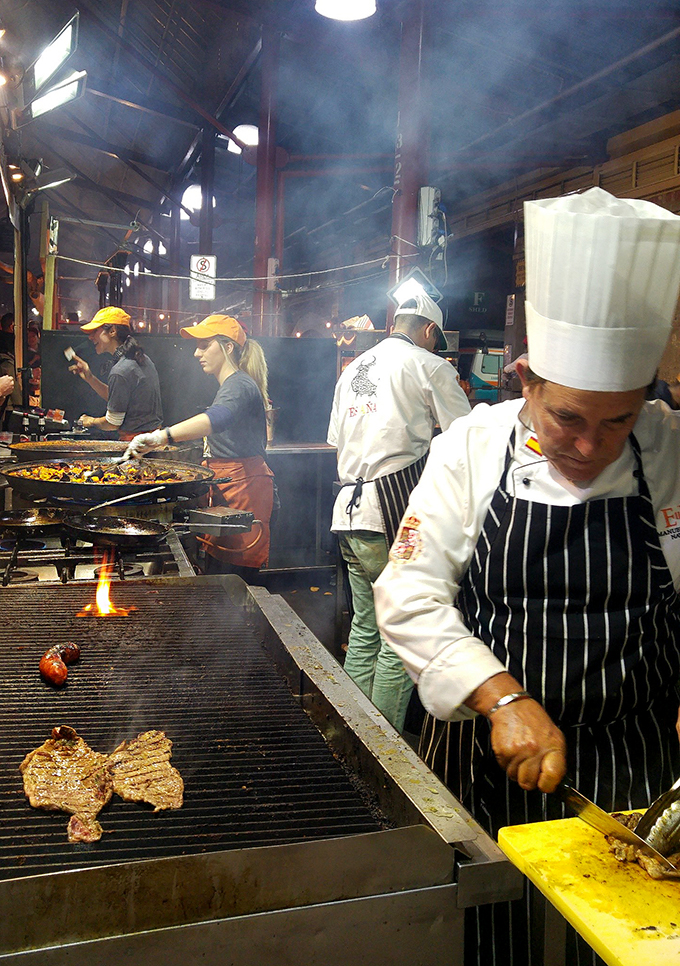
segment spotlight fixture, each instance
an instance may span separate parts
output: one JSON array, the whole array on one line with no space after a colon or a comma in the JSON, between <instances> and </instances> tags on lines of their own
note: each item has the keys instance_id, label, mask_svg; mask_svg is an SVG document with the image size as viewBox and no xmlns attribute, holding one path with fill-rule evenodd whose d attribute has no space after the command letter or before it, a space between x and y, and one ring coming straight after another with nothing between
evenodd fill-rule
<instances>
[{"instance_id":1,"label":"spotlight fixture","mask_svg":"<svg viewBox=\"0 0 680 966\"><path fill-rule=\"evenodd\" d=\"M376 13L376 0L316 0L315 7L316 12L330 19L345 21L354 21L368 18Z\"/></svg>"},{"instance_id":2,"label":"spotlight fixture","mask_svg":"<svg viewBox=\"0 0 680 966\"><path fill-rule=\"evenodd\" d=\"M84 92L87 75L85 71L73 73L60 83L35 98L22 113L23 124L30 121L52 110L81 96Z\"/></svg>"},{"instance_id":3,"label":"spotlight fixture","mask_svg":"<svg viewBox=\"0 0 680 966\"><path fill-rule=\"evenodd\" d=\"M24 79L24 102L28 104L55 75L75 51L78 43L78 34L79 16L77 12L48 46L43 51L33 64L27 69Z\"/></svg>"},{"instance_id":4,"label":"spotlight fixture","mask_svg":"<svg viewBox=\"0 0 680 966\"><path fill-rule=\"evenodd\" d=\"M407 299L415 297L423 292L427 294L436 302L442 301L442 294L424 272L416 266L392 288L386 294L396 306Z\"/></svg>"}]
</instances>

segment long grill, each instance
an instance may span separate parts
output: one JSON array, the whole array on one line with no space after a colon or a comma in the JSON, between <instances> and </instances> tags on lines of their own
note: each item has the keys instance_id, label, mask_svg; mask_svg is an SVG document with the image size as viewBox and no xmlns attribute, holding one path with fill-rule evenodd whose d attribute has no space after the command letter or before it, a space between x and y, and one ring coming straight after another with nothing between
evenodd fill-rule
<instances>
[{"instance_id":1,"label":"long grill","mask_svg":"<svg viewBox=\"0 0 680 966\"><path fill-rule=\"evenodd\" d=\"M94 597L94 585L74 584L57 588L5 588L1 594L3 620L0 629L0 879L123 861L292 842L379 830L384 824L335 758L270 661L245 613L214 586L113 584L114 603L138 608L127 618L74 617ZM67 814L32 810L24 796L19 766L25 754L48 738L54 725L72 725L95 751L110 752L121 742L149 729L164 730L174 743L172 761L185 780L185 802L181 810L154 814L149 806L113 799L98 816L105 831L100 843L71 845L66 841ZM71 667L67 686L61 692L42 682L37 669L41 655L51 645L72 640L82 644L81 662Z\"/></svg>"}]
</instances>

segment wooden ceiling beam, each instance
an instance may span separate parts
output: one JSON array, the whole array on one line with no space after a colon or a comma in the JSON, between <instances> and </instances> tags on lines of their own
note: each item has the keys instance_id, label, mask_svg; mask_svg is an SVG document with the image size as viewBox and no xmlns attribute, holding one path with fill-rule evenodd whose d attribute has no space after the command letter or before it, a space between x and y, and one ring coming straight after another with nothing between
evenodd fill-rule
<instances>
[{"instance_id":1,"label":"wooden ceiling beam","mask_svg":"<svg viewBox=\"0 0 680 966\"><path fill-rule=\"evenodd\" d=\"M85 134L54 124L42 122L39 129L44 133L91 149L126 162L131 162L148 166L167 174L167 170L159 163L158 159L139 151L132 151L106 141L98 136Z\"/></svg>"},{"instance_id":2,"label":"wooden ceiling beam","mask_svg":"<svg viewBox=\"0 0 680 966\"><path fill-rule=\"evenodd\" d=\"M110 100L126 108L146 113L165 121L169 121L189 128L194 132L200 127L196 122L188 120L185 112L167 103L155 99L138 96L135 101L121 97L114 93L87 87L86 96L92 95Z\"/></svg>"}]
</instances>

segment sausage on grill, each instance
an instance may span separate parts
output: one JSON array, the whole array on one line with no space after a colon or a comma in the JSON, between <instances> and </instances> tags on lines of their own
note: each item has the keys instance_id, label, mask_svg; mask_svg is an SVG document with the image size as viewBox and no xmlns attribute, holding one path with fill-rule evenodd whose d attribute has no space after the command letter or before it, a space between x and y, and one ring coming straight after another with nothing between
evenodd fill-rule
<instances>
[{"instance_id":1,"label":"sausage on grill","mask_svg":"<svg viewBox=\"0 0 680 966\"><path fill-rule=\"evenodd\" d=\"M68 671L66 665L75 662L80 656L80 646L72 642L51 647L43 656L39 665L40 673L44 679L57 686L63 685L67 679Z\"/></svg>"}]
</instances>

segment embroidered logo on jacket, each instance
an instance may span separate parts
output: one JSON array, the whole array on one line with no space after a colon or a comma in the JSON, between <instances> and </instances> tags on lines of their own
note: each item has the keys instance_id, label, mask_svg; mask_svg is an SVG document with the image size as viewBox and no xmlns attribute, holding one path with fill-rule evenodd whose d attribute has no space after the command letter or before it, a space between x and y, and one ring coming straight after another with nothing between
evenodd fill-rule
<instances>
[{"instance_id":1,"label":"embroidered logo on jacket","mask_svg":"<svg viewBox=\"0 0 680 966\"><path fill-rule=\"evenodd\" d=\"M525 443L525 446L533 452L542 457L542 451L539 442L535 436L530 436Z\"/></svg>"},{"instance_id":2,"label":"embroidered logo on jacket","mask_svg":"<svg viewBox=\"0 0 680 966\"><path fill-rule=\"evenodd\" d=\"M396 562L402 562L414 559L418 556L422 549L420 533L418 532L421 522L416 516L411 514L403 520L396 538L390 552L390 557Z\"/></svg>"},{"instance_id":3,"label":"embroidered logo on jacket","mask_svg":"<svg viewBox=\"0 0 680 966\"><path fill-rule=\"evenodd\" d=\"M669 537L674 540L680 539L680 506L662 508L659 512L663 517L663 521L664 525L659 532L659 537Z\"/></svg>"},{"instance_id":4,"label":"embroidered logo on jacket","mask_svg":"<svg viewBox=\"0 0 680 966\"><path fill-rule=\"evenodd\" d=\"M367 375L368 369L376 363L376 359L374 356L372 361L366 363L362 362L359 363L357 372L350 383L352 390L358 395L363 395L372 396L376 395L377 389L377 385L371 382Z\"/></svg>"}]
</instances>

